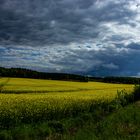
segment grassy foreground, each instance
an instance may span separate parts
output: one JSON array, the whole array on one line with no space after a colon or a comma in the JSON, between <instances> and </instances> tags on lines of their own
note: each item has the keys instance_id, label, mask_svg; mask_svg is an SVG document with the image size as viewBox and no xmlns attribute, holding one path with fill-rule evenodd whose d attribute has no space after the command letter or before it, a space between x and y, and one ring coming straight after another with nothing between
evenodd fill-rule
<instances>
[{"instance_id":1,"label":"grassy foreground","mask_svg":"<svg viewBox=\"0 0 140 140\"><path fill-rule=\"evenodd\" d=\"M111 84L95 82L82 83L78 82L55 81L47 80L40 80L16 78L0 78L0 93L1 91L0 98L0 139L14 140L17 139L23 140L38 139L56 139L66 139L62 136L70 133L70 139L73 134L75 135L79 128L83 126L86 123L96 123L101 120L111 112L122 107L128 104L130 96L127 92L131 92L133 88L133 85L115 84ZM126 92L120 92L117 95L117 90L122 90L126 88ZM65 138L68 139L68 137Z\"/></svg>"},{"instance_id":2,"label":"grassy foreground","mask_svg":"<svg viewBox=\"0 0 140 140\"><path fill-rule=\"evenodd\" d=\"M111 140L140 140L140 101L137 102L126 107L122 108L116 112L115 112L108 116L104 117L101 121L97 123L93 122L93 120L84 125L83 126L74 136L68 136L63 137L63 139L72 140Z\"/></svg>"}]
</instances>

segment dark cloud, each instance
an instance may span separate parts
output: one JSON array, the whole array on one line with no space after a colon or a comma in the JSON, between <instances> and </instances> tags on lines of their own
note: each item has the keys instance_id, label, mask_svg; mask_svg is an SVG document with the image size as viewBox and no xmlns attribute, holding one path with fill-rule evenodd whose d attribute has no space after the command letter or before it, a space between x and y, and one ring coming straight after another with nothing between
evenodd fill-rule
<instances>
[{"instance_id":1,"label":"dark cloud","mask_svg":"<svg viewBox=\"0 0 140 140\"><path fill-rule=\"evenodd\" d=\"M108 1L100 0L25 0L0 0L0 56L1 66L5 66L26 67L43 71L64 72L80 73L84 74L103 75L135 75L140 73L139 57L140 53L140 40L139 36L140 32L140 15L139 17L140 9L136 5L138 0L106 0Z\"/></svg>"},{"instance_id":2,"label":"dark cloud","mask_svg":"<svg viewBox=\"0 0 140 140\"><path fill-rule=\"evenodd\" d=\"M77 73L100 76L114 75L129 76L135 75L140 71L139 58L140 51L134 50L136 51L131 51L131 49L125 49L119 48L119 50L118 50L111 48L106 48L98 50L93 49L89 48L85 49L82 49L78 47L74 49L68 48L64 50L63 51L63 47L57 47L57 46L51 49L47 47L41 49L37 49L33 47L26 49L24 47L20 47L18 50L16 47L10 47L5 49L1 47L0 50L2 50L1 56L1 60L4 60L3 66L9 66L18 67L26 67L42 71L55 72L62 72Z\"/></svg>"},{"instance_id":3,"label":"dark cloud","mask_svg":"<svg viewBox=\"0 0 140 140\"><path fill-rule=\"evenodd\" d=\"M126 8L124 8L124 4L120 3L113 3L111 2L104 6L98 8L98 4L96 0L74 0L76 1L64 0L57 1L51 0L20 0L22 1L16 0L4 0L6 1L1 1L0 16L1 17L0 22L0 39L1 43L14 44L24 44L35 45L60 44L65 44L73 42L78 42L85 41L89 39L93 39L97 37L100 31L99 26L101 22L113 21L114 20L119 19L119 22L125 22L125 18L133 16L133 13Z\"/></svg>"},{"instance_id":4,"label":"dark cloud","mask_svg":"<svg viewBox=\"0 0 140 140\"><path fill-rule=\"evenodd\" d=\"M127 48L129 48L133 50L137 50L140 51L140 44L134 43L132 43L128 45Z\"/></svg>"}]
</instances>

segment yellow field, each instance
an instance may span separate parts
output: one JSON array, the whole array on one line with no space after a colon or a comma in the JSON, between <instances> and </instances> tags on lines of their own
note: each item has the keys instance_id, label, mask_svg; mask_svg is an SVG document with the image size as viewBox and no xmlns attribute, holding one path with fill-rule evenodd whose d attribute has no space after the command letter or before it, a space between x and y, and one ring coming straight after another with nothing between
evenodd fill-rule
<instances>
[{"instance_id":1,"label":"yellow field","mask_svg":"<svg viewBox=\"0 0 140 140\"><path fill-rule=\"evenodd\" d=\"M112 84L96 82L74 82L64 81L46 80L27 79L25 78L9 78L9 81L7 82L3 88L3 91L6 91L6 93L14 93L15 90L15 93L29 93L27 94L34 93L45 93L45 95L50 96L58 95L59 96L84 96L84 97L88 96L92 96L97 97L98 95L100 99L100 97L112 96L116 95L117 91L117 90L121 90L126 89L127 91L131 91L133 86L134 85L120 84ZM1 78L0 81L0 83L2 83L8 79L8 78Z\"/></svg>"},{"instance_id":2,"label":"yellow field","mask_svg":"<svg viewBox=\"0 0 140 140\"><path fill-rule=\"evenodd\" d=\"M47 120L55 118L61 118L69 116L73 116L73 114L75 114L79 112L84 112L90 110L91 108L93 109L94 102L100 100L98 99L107 100L111 100L116 96L117 92L117 90L121 90L126 89L126 91L130 91L133 89L133 85L119 84L111 84L95 82L71 82L63 81L41 80L29 79L19 78L1 78L0 83L4 83L5 81L5 84L2 89L0 97L0 119L1 117L0 123L4 124L5 125L4 123L8 123L9 121L13 123L22 122L32 122L40 120Z\"/></svg>"}]
</instances>

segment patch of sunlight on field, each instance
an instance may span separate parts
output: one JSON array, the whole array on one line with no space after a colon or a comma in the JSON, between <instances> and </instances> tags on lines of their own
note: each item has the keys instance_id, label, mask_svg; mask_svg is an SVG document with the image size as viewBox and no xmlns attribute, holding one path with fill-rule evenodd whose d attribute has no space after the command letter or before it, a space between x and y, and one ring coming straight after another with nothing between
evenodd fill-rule
<instances>
[{"instance_id":1,"label":"patch of sunlight on field","mask_svg":"<svg viewBox=\"0 0 140 140\"><path fill-rule=\"evenodd\" d=\"M133 87L133 85L123 84L113 84L97 82L73 82L65 81L47 80L30 79L26 78L9 78L8 84L7 82L3 88L3 92L4 91L7 93L19 93L45 93L54 95L59 94L60 96L64 95L71 96L93 96L93 95L90 94L94 94L95 97L96 94L100 94L97 96L105 96L112 95L117 93L117 90L122 90L124 89L128 91L131 91ZM0 80L0 84L1 83L7 80L7 78L1 78Z\"/></svg>"}]
</instances>

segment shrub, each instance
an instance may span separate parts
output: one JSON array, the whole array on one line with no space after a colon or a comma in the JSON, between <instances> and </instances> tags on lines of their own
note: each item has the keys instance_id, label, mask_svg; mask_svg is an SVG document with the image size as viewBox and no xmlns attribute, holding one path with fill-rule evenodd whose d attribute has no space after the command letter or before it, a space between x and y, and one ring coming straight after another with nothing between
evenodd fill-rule
<instances>
[{"instance_id":1,"label":"shrub","mask_svg":"<svg viewBox=\"0 0 140 140\"><path fill-rule=\"evenodd\" d=\"M134 89L132 93L134 97L134 101L136 101L140 100L140 85L135 85Z\"/></svg>"}]
</instances>

